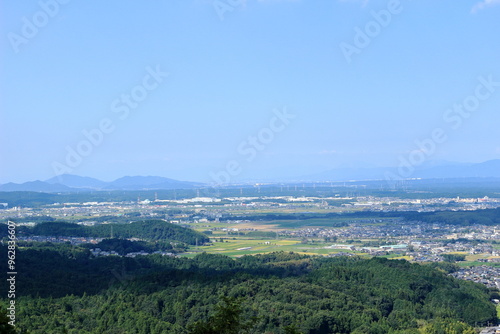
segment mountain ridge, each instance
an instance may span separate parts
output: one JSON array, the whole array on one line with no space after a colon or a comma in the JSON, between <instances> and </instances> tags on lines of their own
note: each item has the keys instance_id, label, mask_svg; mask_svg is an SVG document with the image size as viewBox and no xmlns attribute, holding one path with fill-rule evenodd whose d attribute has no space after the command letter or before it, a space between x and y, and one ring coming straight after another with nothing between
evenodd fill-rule
<instances>
[{"instance_id":1,"label":"mountain ridge","mask_svg":"<svg viewBox=\"0 0 500 334\"><path fill-rule=\"evenodd\" d=\"M125 176L110 182L106 182L95 178L81 176L69 174L65 174L43 181L38 180L21 183L15 183L11 182L0 185L0 192L25 191L45 192L52 193L61 192L96 191L103 190L107 191L118 190L149 190L172 189L190 189L203 186L203 184L194 182L174 180L169 178L154 176Z\"/></svg>"},{"instance_id":2,"label":"mountain ridge","mask_svg":"<svg viewBox=\"0 0 500 334\"><path fill-rule=\"evenodd\" d=\"M389 180L453 178L500 178L500 158L479 163L454 163L450 162L435 164L431 163L418 166L405 165L398 167L350 167L336 168L317 173L289 179L285 182L331 182ZM199 182L183 181L157 176L123 176L113 181L107 182L94 178L68 174L64 174L43 181L37 180L18 184L11 182L0 185L0 192L21 191L29 191L55 193L60 192L105 191L122 190L120 191L149 190L190 189L207 186L208 184Z\"/></svg>"}]
</instances>

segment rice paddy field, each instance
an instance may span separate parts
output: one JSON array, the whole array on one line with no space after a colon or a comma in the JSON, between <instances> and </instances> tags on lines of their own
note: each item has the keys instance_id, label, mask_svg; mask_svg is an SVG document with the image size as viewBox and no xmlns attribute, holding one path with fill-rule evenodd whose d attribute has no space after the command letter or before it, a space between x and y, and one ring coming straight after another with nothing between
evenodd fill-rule
<instances>
[{"instance_id":1,"label":"rice paddy field","mask_svg":"<svg viewBox=\"0 0 500 334\"><path fill-rule=\"evenodd\" d=\"M300 240L286 239L275 240L267 239L247 239L234 237L236 238L227 239L222 242L216 242L209 246L199 246L193 251L184 254L184 256L191 257L195 256L197 253L204 252L216 254L222 254L233 257L239 257L245 255L259 254L280 251L289 251L303 254L314 255L324 255L333 254L341 252L348 253L353 253L351 250L326 248L327 244L303 244ZM368 255L361 253L357 253L357 255Z\"/></svg>"},{"instance_id":2,"label":"rice paddy field","mask_svg":"<svg viewBox=\"0 0 500 334\"><path fill-rule=\"evenodd\" d=\"M222 254L233 257L274 252L279 251L288 251L311 255L322 255L335 254L340 252L349 253L355 253L350 250L327 248L334 243L326 243L320 239L313 243L304 243L299 239L287 238L251 237L247 235L239 235L238 232L248 233L251 232L276 232L308 227L331 227L336 223L346 221L338 219L309 219L307 220L289 220L246 222L230 224L226 223L219 223L197 224L192 227L196 230L201 232L210 230L213 233L209 235L213 243L208 246L198 246L182 256L193 257L198 253L203 252L218 254ZM368 254L356 253L362 256Z\"/></svg>"},{"instance_id":3,"label":"rice paddy field","mask_svg":"<svg viewBox=\"0 0 500 334\"><path fill-rule=\"evenodd\" d=\"M332 249L333 244L342 244L342 241L336 242L326 242L321 238L308 238L307 243L299 237L285 237L279 232L310 228L327 228L344 229L341 223L354 223L358 222L364 225L385 225L387 220L391 220L395 218L368 217L347 219L343 218L320 218L285 220L272 220L217 222L212 221L205 223L192 224L191 227L200 232L207 232L212 241L212 245L204 245L192 248L180 256L193 257L198 253L205 252L215 254L222 254L232 257L269 253L278 251L295 252L301 254L326 256L341 253L350 253L363 257L372 257L368 254L352 251L341 246ZM454 252L454 254L467 256L465 261L457 262L458 266L472 266L485 265L500 266L500 264L482 262L478 260L490 258L489 254L478 254L472 255L465 252ZM413 257L395 253L382 256L393 259L403 259L411 261ZM366 241L381 241L368 239L352 241L348 244L359 246Z\"/></svg>"}]
</instances>

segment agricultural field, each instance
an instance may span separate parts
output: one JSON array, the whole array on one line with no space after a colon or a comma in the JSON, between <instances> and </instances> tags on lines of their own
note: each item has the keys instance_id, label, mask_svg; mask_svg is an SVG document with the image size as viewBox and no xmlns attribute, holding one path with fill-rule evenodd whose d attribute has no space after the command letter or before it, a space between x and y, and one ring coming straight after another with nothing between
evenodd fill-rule
<instances>
[{"instance_id":1,"label":"agricultural field","mask_svg":"<svg viewBox=\"0 0 500 334\"><path fill-rule=\"evenodd\" d=\"M379 226L384 225L386 221L392 220L396 218L367 217L359 218L350 218L341 217L337 218L315 218L307 219L273 220L243 221L236 223L225 223L221 222L217 223L211 222L200 226L200 224L194 224L190 226L195 229L201 231L214 228L218 228L237 229L241 230L248 229L253 229L265 231L287 230L294 229L315 227L332 228L339 228L339 224L346 223L363 223L364 225ZM367 223L367 220L375 220L378 222ZM284 212L280 211L281 215Z\"/></svg>"},{"instance_id":2,"label":"agricultural field","mask_svg":"<svg viewBox=\"0 0 500 334\"><path fill-rule=\"evenodd\" d=\"M193 226L195 230L202 232L209 230L213 231L209 236L213 242L212 245L205 245L196 247L182 256L192 257L201 252L227 255L233 257L239 257L245 255L268 253L279 251L294 252L302 254L315 255L322 255L335 254L340 252L349 253L355 253L349 250L329 248L334 242L326 243L322 240L310 240L306 243L299 239L260 237L253 237L246 235L241 235L237 232L245 231L241 233L264 232L275 232L297 228L314 227L331 227L333 223L341 220L323 219L312 219L308 220L270 221L248 222L234 224L220 223L204 224L201 226ZM367 255L358 252L357 255Z\"/></svg>"},{"instance_id":3,"label":"agricultural field","mask_svg":"<svg viewBox=\"0 0 500 334\"><path fill-rule=\"evenodd\" d=\"M248 255L268 253L279 251L293 252L302 254L313 255L324 255L335 254L340 252L349 253L355 253L348 250L343 249L325 248L330 245L326 243L308 244L303 244L300 240L284 239L275 240L269 239L256 239L240 238L235 236L228 239L223 239L223 242L216 242L209 246L200 246L189 252L183 254L183 256L192 257L201 252L205 252L215 254L222 254L233 257L239 257L244 255ZM358 253L355 254L361 256L365 256L368 254Z\"/></svg>"}]
</instances>

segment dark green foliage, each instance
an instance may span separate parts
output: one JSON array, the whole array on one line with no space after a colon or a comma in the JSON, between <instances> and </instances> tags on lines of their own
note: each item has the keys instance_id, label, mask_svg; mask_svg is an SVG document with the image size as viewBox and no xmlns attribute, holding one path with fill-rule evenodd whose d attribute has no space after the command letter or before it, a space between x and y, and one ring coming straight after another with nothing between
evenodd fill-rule
<instances>
[{"instance_id":1,"label":"dark green foliage","mask_svg":"<svg viewBox=\"0 0 500 334\"><path fill-rule=\"evenodd\" d=\"M110 236L111 231L111 227L113 227L113 236L120 238L134 238L153 240L170 240L183 242L188 244L195 245L198 239L198 244L202 244L209 241L209 239L205 234L160 220L148 220L144 221L140 221L127 224L114 224L96 225L90 228L91 235L95 237L105 237Z\"/></svg>"},{"instance_id":2,"label":"dark green foliage","mask_svg":"<svg viewBox=\"0 0 500 334\"><path fill-rule=\"evenodd\" d=\"M223 333L222 328L230 333L275 334L350 333L362 334L415 333L420 324L432 324L434 319L475 324L484 324L497 321L495 307L489 300L492 292L480 285L455 279L433 268L403 261L374 258L369 260L345 257L333 258L310 257L298 254L282 252L255 256L245 256L235 260L222 255L200 254L192 259L155 256L130 258L112 257L90 259L76 254L73 260L55 250L22 250L18 252L19 266L17 306L19 305L17 317L19 327L27 329L34 333L70 333L92 334L96 333L177 334L198 333ZM5 264L0 261L0 271L6 272Z\"/></svg>"},{"instance_id":3,"label":"dark green foliage","mask_svg":"<svg viewBox=\"0 0 500 334\"><path fill-rule=\"evenodd\" d=\"M144 242L138 241L131 241L124 239L112 238L114 239L105 239L97 244L92 246L94 248L99 248L104 251L114 251L121 255L124 255L128 253L144 251L147 252L151 252L155 251Z\"/></svg>"},{"instance_id":4,"label":"dark green foliage","mask_svg":"<svg viewBox=\"0 0 500 334\"><path fill-rule=\"evenodd\" d=\"M114 237L125 239L130 238L136 238L148 240L164 240L175 241L193 245L206 243L210 240L205 234L160 220L147 220L145 221L139 221L127 224L101 224L93 226L82 226L77 224L65 222L48 222L40 223L31 228L26 230L26 234L46 236L85 237L90 237L103 238L110 237L112 233Z\"/></svg>"},{"instance_id":5,"label":"dark green foliage","mask_svg":"<svg viewBox=\"0 0 500 334\"><path fill-rule=\"evenodd\" d=\"M7 310L2 307L0 307L0 333L3 334L15 334L19 333L15 330L15 327L10 325L9 322L10 320L7 315Z\"/></svg>"},{"instance_id":6,"label":"dark green foliage","mask_svg":"<svg viewBox=\"0 0 500 334\"><path fill-rule=\"evenodd\" d=\"M302 332L300 332L297 325L296 324L292 324L292 325L285 326L283 329L285 334L302 334Z\"/></svg>"},{"instance_id":7,"label":"dark green foliage","mask_svg":"<svg viewBox=\"0 0 500 334\"><path fill-rule=\"evenodd\" d=\"M439 269L440 270L444 272L449 274L455 272L456 272L461 268L457 265L452 263L446 262L431 262L433 263L425 264L433 268Z\"/></svg>"},{"instance_id":8,"label":"dark green foliage","mask_svg":"<svg viewBox=\"0 0 500 334\"><path fill-rule=\"evenodd\" d=\"M424 327L421 332L423 334L476 334L474 328L462 322L452 319L437 319Z\"/></svg>"},{"instance_id":9,"label":"dark green foliage","mask_svg":"<svg viewBox=\"0 0 500 334\"><path fill-rule=\"evenodd\" d=\"M56 219L52 217L43 215L41 216L34 216L19 218L15 218L5 219L4 221L6 222L10 220L16 223L36 223L51 222L56 221Z\"/></svg>"},{"instance_id":10,"label":"dark green foliage","mask_svg":"<svg viewBox=\"0 0 500 334\"><path fill-rule=\"evenodd\" d=\"M8 225L6 224L1 224L0 222L0 239L6 237L8 237Z\"/></svg>"},{"instance_id":11,"label":"dark green foliage","mask_svg":"<svg viewBox=\"0 0 500 334\"><path fill-rule=\"evenodd\" d=\"M442 256L445 261L448 262L452 263L460 261L465 261L465 255L455 254L443 254Z\"/></svg>"},{"instance_id":12,"label":"dark green foliage","mask_svg":"<svg viewBox=\"0 0 500 334\"><path fill-rule=\"evenodd\" d=\"M83 226L77 224L64 222L45 222L37 224L32 228L31 232L33 235L46 236L53 236L76 237L85 237L89 235L88 230Z\"/></svg>"},{"instance_id":13,"label":"dark green foliage","mask_svg":"<svg viewBox=\"0 0 500 334\"><path fill-rule=\"evenodd\" d=\"M242 314L241 299L231 298L223 296L222 298L222 302L216 306L216 312L205 321L199 321L189 327L189 334L242 334L249 333L249 330L253 327L256 320L255 318L246 320L242 319Z\"/></svg>"}]
</instances>

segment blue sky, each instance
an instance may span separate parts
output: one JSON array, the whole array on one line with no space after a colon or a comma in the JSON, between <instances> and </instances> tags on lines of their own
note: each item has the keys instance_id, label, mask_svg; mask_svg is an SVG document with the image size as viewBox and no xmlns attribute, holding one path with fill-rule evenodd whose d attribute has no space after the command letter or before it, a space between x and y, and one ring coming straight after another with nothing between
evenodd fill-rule
<instances>
[{"instance_id":1,"label":"blue sky","mask_svg":"<svg viewBox=\"0 0 500 334\"><path fill-rule=\"evenodd\" d=\"M332 0L215 0L111 1L44 0L40 1L1 1L0 6L1 63L0 72L0 183L47 179L62 172L110 180L126 175L156 175L186 180L213 181L213 175L230 175L230 182L309 174L341 166L395 166L421 152L419 164L437 161L478 162L500 158L500 1L463 0L340 1ZM466 103L469 111L453 111L454 105ZM439 140L432 135L436 128L442 130Z\"/></svg>"}]
</instances>

